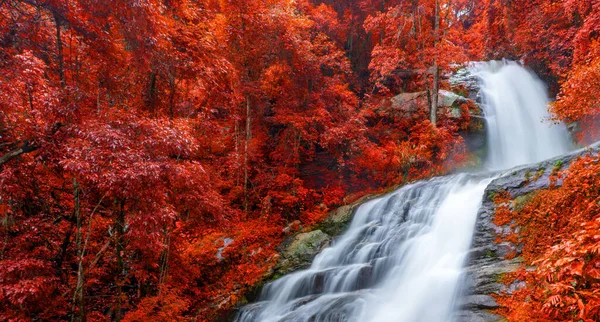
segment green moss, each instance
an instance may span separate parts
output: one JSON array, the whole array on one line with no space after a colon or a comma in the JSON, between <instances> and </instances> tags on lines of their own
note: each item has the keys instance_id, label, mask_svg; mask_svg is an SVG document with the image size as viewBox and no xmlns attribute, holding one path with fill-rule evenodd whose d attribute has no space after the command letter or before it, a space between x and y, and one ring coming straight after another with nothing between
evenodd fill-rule
<instances>
[{"instance_id":1,"label":"green moss","mask_svg":"<svg viewBox=\"0 0 600 322\"><path fill-rule=\"evenodd\" d=\"M564 162L562 159L557 160L554 164L554 167L561 168Z\"/></svg>"},{"instance_id":2,"label":"green moss","mask_svg":"<svg viewBox=\"0 0 600 322\"><path fill-rule=\"evenodd\" d=\"M328 218L319 224L316 228L331 236L337 236L341 234L348 226L352 218L353 213L355 206L353 205L349 205L347 206L343 206L337 209L330 214Z\"/></svg>"},{"instance_id":3,"label":"green moss","mask_svg":"<svg viewBox=\"0 0 600 322\"><path fill-rule=\"evenodd\" d=\"M545 171L545 170L546 169L543 168L539 169L536 173L534 177L534 181L535 179L536 181L543 176L543 175Z\"/></svg>"},{"instance_id":4,"label":"green moss","mask_svg":"<svg viewBox=\"0 0 600 322\"><path fill-rule=\"evenodd\" d=\"M486 252L485 257L488 258L496 258L497 256L496 252L492 250L488 249Z\"/></svg>"},{"instance_id":5,"label":"green moss","mask_svg":"<svg viewBox=\"0 0 600 322\"><path fill-rule=\"evenodd\" d=\"M326 220L316 227L316 229L320 230L327 234L331 236L337 236L341 234L345 229L347 227L347 223L343 222L335 222Z\"/></svg>"},{"instance_id":6,"label":"green moss","mask_svg":"<svg viewBox=\"0 0 600 322\"><path fill-rule=\"evenodd\" d=\"M514 211L519 212L523 211L522 210L527 204L537 193L536 191L516 197L513 203L513 207Z\"/></svg>"},{"instance_id":7,"label":"green moss","mask_svg":"<svg viewBox=\"0 0 600 322\"><path fill-rule=\"evenodd\" d=\"M565 162L561 159L558 160L554 163L553 172L557 172L557 171L561 170L562 167L564 163Z\"/></svg>"},{"instance_id":8,"label":"green moss","mask_svg":"<svg viewBox=\"0 0 600 322\"><path fill-rule=\"evenodd\" d=\"M505 275L505 273L496 273L498 274L494 274L493 277L494 281L498 283L502 283Z\"/></svg>"}]
</instances>

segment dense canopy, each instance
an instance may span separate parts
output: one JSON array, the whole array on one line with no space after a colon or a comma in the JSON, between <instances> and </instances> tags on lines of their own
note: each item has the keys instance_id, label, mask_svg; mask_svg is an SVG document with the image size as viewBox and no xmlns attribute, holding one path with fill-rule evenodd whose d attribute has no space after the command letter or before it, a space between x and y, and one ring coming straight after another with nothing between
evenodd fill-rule
<instances>
[{"instance_id":1,"label":"dense canopy","mask_svg":"<svg viewBox=\"0 0 600 322\"><path fill-rule=\"evenodd\" d=\"M277 262L276 248L290 232L317 224L328 211L370 192L477 163L477 158L468 154L460 133L468 126L470 106L465 105L459 118L439 105L437 91L451 87L444 75L469 61L508 58L521 61L538 72L558 97L552 108L557 118L577 125L577 138L586 143L597 137L600 100L600 2L593 0L338 0L186 0L182 1L28 0L0 0L0 268L0 320L143 321L214 320L230 309ZM550 193L543 207L572 205L570 198L600 194L598 190L558 193L592 175L579 166L563 190ZM527 307L555 317L557 302L575 308L579 300L570 295L544 297L536 288L536 302ZM424 92L415 113L397 113L385 106L393 95ZM580 216L590 225L577 229L555 228L588 248L588 230L597 228L598 213ZM592 295L581 296L586 311L578 316L590 319L600 316L597 287ZM598 286L598 267L578 271L590 284ZM598 266L598 246L576 256L591 256ZM551 253L556 256L570 247L565 240ZM548 260L543 268L564 270L564 266ZM518 322L525 312L512 312ZM570 281L574 272L559 275Z\"/></svg>"}]
</instances>

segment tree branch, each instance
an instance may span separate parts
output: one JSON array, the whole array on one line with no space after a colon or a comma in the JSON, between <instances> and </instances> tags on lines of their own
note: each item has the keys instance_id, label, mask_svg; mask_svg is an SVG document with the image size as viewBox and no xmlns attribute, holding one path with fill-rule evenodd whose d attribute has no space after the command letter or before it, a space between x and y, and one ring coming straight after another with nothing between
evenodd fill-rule
<instances>
[{"instance_id":1,"label":"tree branch","mask_svg":"<svg viewBox=\"0 0 600 322\"><path fill-rule=\"evenodd\" d=\"M36 150L40 147L34 144L30 144L29 141L25 141L21 146L12 150L0 157L0 169L2 169L3 165L13 159L23 154L31 152Z\"/></svg>"},{"instance_id":2,"label":"tree branch","mask_svg":"<svg viewBox=\"0 0 600 322\"><path fill-rule=\"evenodd\" d=\"M13 149L0 157L0 170L3 168L4 164L21 155L32 152L40 148L40 146L34 143L32 144L30 140L25 140L21 146ZM47 137L54 135L60 128L65 125L57 121L52 127Z\"/></svg>"}]
</instances>

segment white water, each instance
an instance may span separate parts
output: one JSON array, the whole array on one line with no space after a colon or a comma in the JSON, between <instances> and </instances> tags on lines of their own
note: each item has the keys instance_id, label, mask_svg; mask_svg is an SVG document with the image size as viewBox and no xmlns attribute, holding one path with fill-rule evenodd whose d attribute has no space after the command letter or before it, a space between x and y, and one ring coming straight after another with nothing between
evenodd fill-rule
<instances>
[{"instance_id":1,"label":"white water","mask_svg":"<svg viewBox=\"0 0 600 322\"><path fill-rule=\"evenodd\" d=\"M358 208L346 233L331 247L326 249L317 256L309 269L287 275L267 285L262 294L263 301L247 306L236 319L241 322L260 321L296 321L300 322L325 321L422 322L444 321L450 314L466 254L469 248L478 210L485 188L491 179L477 175L461 174L456 176L441 177L406 186L381 198L365 203Z\"/></svg>"},{"instance_id":2,"label":"white water","mask_svg":"<svg viewBox=\"0 0 600 322\"><path fill-rule=\"evenodd\" d=\"M361 205L356 211L350 226L342 236L317 256L309 269L292 273L266 285L259 302L245 306L235 319L240 322L275 322L284 321L307 322L433 322L452 321L464 266L485 188L493 178L491 174L459 174L418 182L401 188L385 196ZM488 145L490 152L489 168L502 169L515 165L537 161L566 152L569 146L564 126L552 126L542 122L548 118L545 90L541 82L526 70L513 63L491 63L477 66L478 73L484 83L485 112L489 125Z\"/></svg>"},{"instance_id":3,"label":"white water","mask_svg":"<svg viewBox=\"0 0 600 322\"><path fill-rule=\"evenodd\" d=\"M537 162L566 153L572 148L566 128L563 123L553 124L550 120L550 115L548 111L549 100L545 84L533 73L513 62L488 62L474 65L474 71L482 81L483 107L487 123L488 148L488 167L495 170L510 168L519 165Z\"/></svg>"}]
</instances>

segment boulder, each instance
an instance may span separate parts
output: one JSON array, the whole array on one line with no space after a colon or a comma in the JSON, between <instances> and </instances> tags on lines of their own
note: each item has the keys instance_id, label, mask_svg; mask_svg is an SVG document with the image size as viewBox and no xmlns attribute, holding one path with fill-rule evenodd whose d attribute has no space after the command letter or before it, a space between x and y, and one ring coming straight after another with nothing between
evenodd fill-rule
<instances>
[{"instance_id":1,"label":"boulder","mask_svg":"<svg viewBox=\"0 0 600 322\"><path fill-rule=\"evenodd\" d=\"M403 116L408 117L412 116L415 112L420 111L424 112L428 110L428 101L427 92L423 91L418 92L413 92L401 93L382 101L379 107L379 110L385 112L401 113ZM457 118L461 116L459 105L467 102L471 100L451 91L444 90L440 90L438 94L438 107L450 107L450 115ZM472 114L477 115L482 115L480 108ZM477 104L473 101L473 105L477 106Z\"/></svg>"},{"instance_id":2,"label":"boulder","mask_svg":"<svg viewBox=\"0 0 600 322\"><path fill-rule=\"evenodd\" d=\"M379 109L380 111L392 113L399 113L405 117L410 117L418 111L427 111L427 92L421 91L422 92L401 93L383 101Z\"/></svg>"},{"instance_id":3,"label":"boulder","mask_svg":"<svg viewBox=\"0 0 600 322\"><path fill-rule=\"evenodd\" d=\"M292 242L285 249L281 255L280 259L275 268L276 274L285 274L300 269L307 268L316 254L329 244L331 237L327 234L320 230L315 230L309 232L301 233L295 236Z\"/></svg>"},{"instance_id":4,"label":"boulder","mask_svg":"<svg viewBox=\"0 0 600 322\"><path fill-rule=\"evenodd\" d=\"M327 234L333 236L337 236L341 234L346 228L349 224L352 218L355 209L357 205L356 203L348 205L345 205L337 209L332 211L324 221L320 224L318 228Z\"/></svg>"},{"instance_id":5,"label":"boulder","mask_svg":"<svg viewBox=\"0 0 600 322\"><path fill-rule=\"evenodd\" d=\"M461 95L476 102L481 104L481 95L480 91L479 80L477 76L471 73L468 67L464 67L457 70L449 76L449 82L453 88L460 88L464 91Z\"/></svg>"},{"instance_id":6,"label":"boulder","mask_svg":"<svg viewBox=\"0 0 600 322\"><path fill-rule=\"evenodd\" d=\"M440 90L438 96L438 106L441 107L449 107L466 102L468 99L453 92L445 90Z\"/></svg>"}]
</instances>

